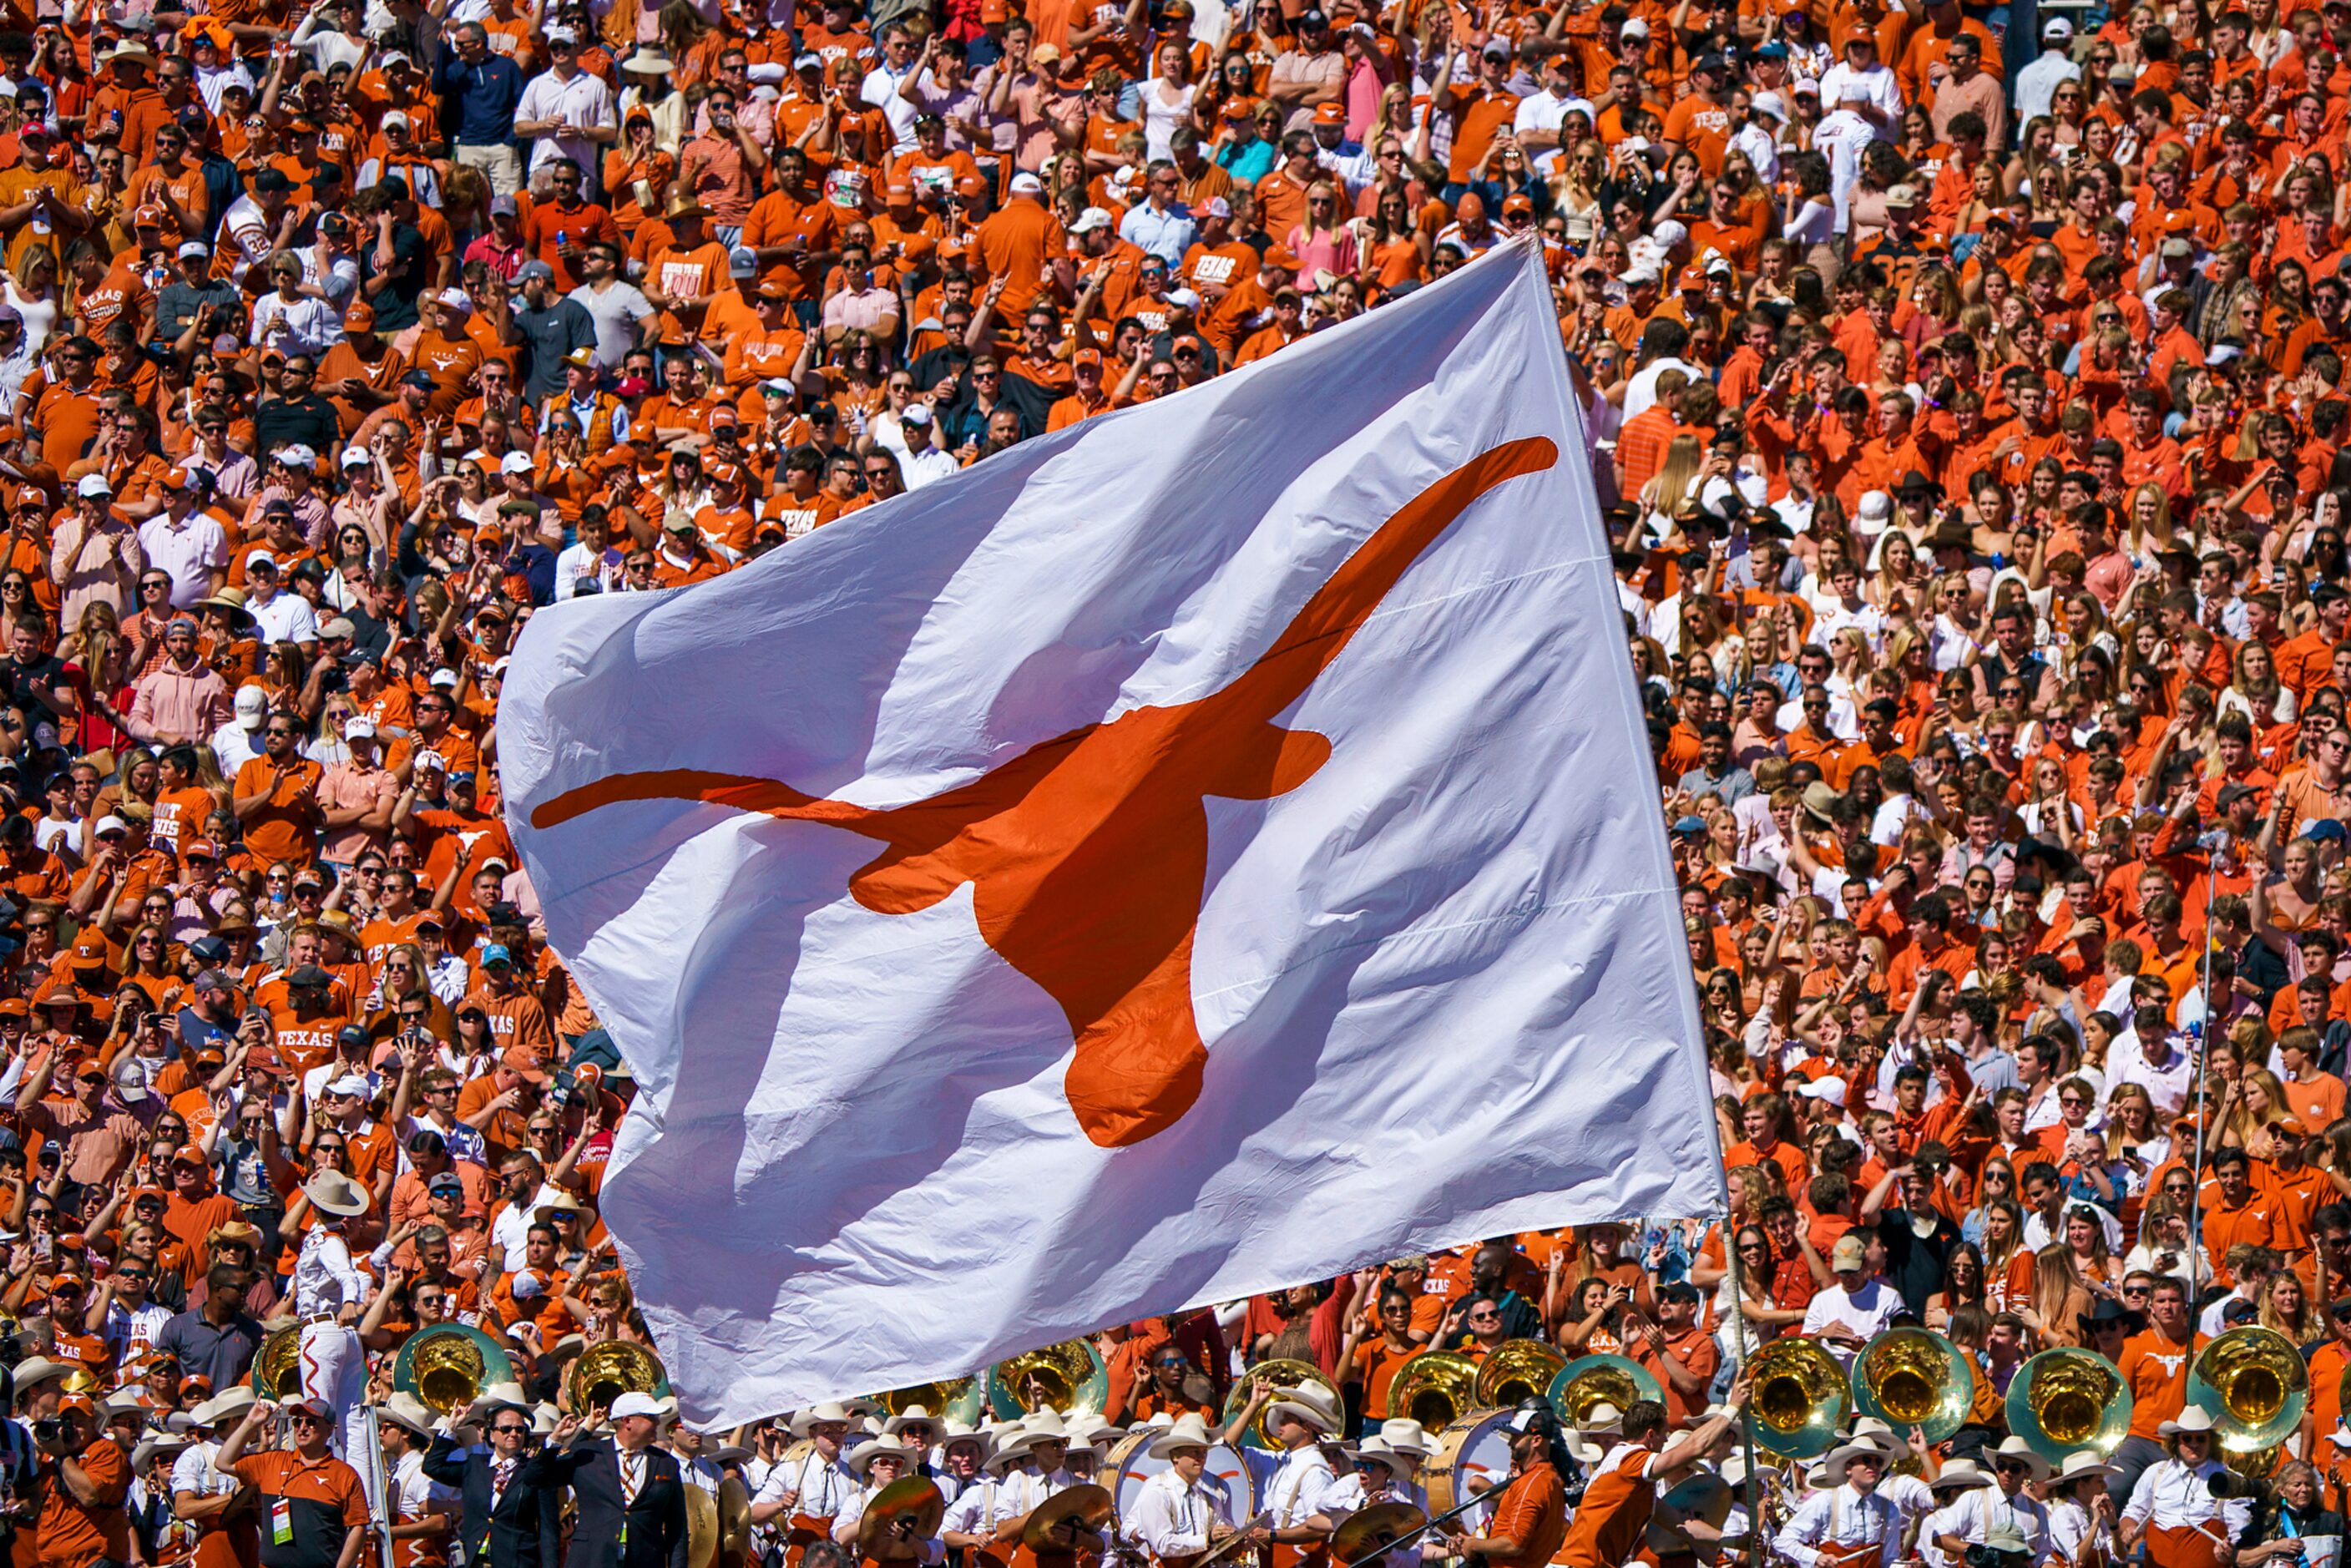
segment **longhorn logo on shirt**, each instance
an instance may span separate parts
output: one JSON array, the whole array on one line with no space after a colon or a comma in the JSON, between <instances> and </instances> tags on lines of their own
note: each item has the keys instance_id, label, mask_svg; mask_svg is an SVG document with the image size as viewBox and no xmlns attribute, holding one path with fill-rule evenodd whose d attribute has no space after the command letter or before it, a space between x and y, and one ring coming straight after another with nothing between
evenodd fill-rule
<instances>
[{"instance_id":1,"label":"longhorn logo on shirt","mask_svg":"<svg viewBox=\"0 0 2351 1568\"><path fill-rule=\"evenodd\" d=\"M849 879L850 893L870 911L894 915L921 912L971 882L978 932L990 947L1056 999L1070 1023L1076 1052L1063 1088L1087 1137L1102 1147L1134 1145L1175 1124L1198 1099L1207 1054L1192 1009L1191 959L1208 864L1207 796L1258 801L1290 792L1313 776L1332 753L1328 737L1273 723L1328 668L1415 559L1472 503L1508 480L1551 468L1559 454L1548 438L1506 442L1445 476L1392 516L1319 588L1262 656L1217 693L1171 706L1144 706L1040 743L977 779L926 800L883 809L812 797L779 780L684 768L620 774L567 791L532 811L532 824L545 830L618 801L693 800L788 820L824 822L883 842L884 850Z\"/></svg>"}]
</instances>

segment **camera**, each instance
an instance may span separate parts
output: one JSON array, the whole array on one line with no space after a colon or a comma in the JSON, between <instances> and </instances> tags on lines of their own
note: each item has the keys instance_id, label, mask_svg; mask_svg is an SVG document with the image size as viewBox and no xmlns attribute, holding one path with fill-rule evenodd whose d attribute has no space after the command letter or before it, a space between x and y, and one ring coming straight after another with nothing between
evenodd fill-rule
<instances>
[{"instance_id":1,"label":"camera","mask_svg":"<svg viewBox=\"0 0 2351 1568\"><path fill-rule=\"evenodd\" d=\"M2207 1477L2207 1486L2210 1495L2216 1499L2250 1498L2259 1496L2262 1490L2259 1484L2232 1471L2223 1469Z\"/></svg>"},{"instance_id":2,"label":"camera","mask_svg":"<svg viewBox=\"0 0 2351 1568\"><path fill-rule=\"evenodd\" d=\"M31 1425L36 1442L44 1446L54 1444L63 1436L64 1427L62 1420L54 1417L37 1419Z\"/></svg>"},{"instance_id":3,"label":"camera","mask_svg":"<svg viewBox=\"0 0 2351 1568\"><path fill-rule=\"evenodd\" d=\"M1969 1568L2024 1568L2030 1560L2030 1552L2001 1552L1988 1545L1971 1544L1965 1549L1964 1560Z\"/></svg>"}]
</instances>

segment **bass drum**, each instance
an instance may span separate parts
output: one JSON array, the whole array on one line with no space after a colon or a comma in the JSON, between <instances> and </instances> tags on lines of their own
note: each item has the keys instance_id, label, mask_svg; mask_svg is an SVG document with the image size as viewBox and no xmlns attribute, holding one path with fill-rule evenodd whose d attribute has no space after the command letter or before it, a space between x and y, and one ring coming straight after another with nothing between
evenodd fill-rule
<instances>
[{"instance_id":1,"label":"bass drum","mask_svg":"<svg viewBox=\"0 0 2351 1568\"><path fill-rule=\"evenodd\" d=\"M1436 1439L1434 1452L1422 1469L1421 1479L1429 1500L1428 1513L1433 1518L1458 1508L1487 1490L1499 1490L1508 1480L1511 1468L1510 1435L1507 1425L1512 1411L1482 1409L1469 1411L1445 1427Z\"/></svg>"},{"instance_id":2,"label":"bass drum","mask_svg":"<svg viewBox=\"0 0 2351 1568\"><path fill-rule=\"evenodd\" d=\"M1098 1479L1113 1493L1114 1518L1122 1523L1132 1517L1141 1488L1150 1478L1169 1469L1169 1461L1148 1455L1150 1443L1165 1433L1164 1427L1145 1426L1118 1439L1107 1451L1098 1468ZM1258 1511L1253 1479L1246 1464L1237 1451L1219 1440L1208 1449L1203 1475L1225 1482L1237 1524L1248 1521Z\"/></svg>"}]
</instances>

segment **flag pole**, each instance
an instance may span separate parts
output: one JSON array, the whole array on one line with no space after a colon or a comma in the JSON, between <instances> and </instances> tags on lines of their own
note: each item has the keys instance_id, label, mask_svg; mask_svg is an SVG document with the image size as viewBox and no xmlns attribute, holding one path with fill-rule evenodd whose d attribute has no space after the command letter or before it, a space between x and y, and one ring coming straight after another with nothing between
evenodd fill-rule
<instances>
[{"instance_id":1,"label":"flag pole","mask_svg":"<svg viewBox=\"0 0 2351 1568\"><path fill-rule=\"evenodd\" d=\"M2212 991L2212 905L2217 894L2217 863L2220 843L2207 847L2208 863L2205 944L2201 960L2201 985L2205 1012L2199 1032L2194 1039L2197 1058L2194 1092L2196 1099L2196 1142L2187 1252L2189 1316L2186 1354L2181 1363L2182 1389L2187 1389L2194 1359L2199 1311L2199 1261L2202 1253L2200 1211L2207 1145L2205 1089L2215 1008Z\"/></svg>"},{"instance_id":2,"label":"flag pole","mask_svg":"<svg viewBox=\"0 0 2351 1568\"><path fill-rule=\"evenodd\" d=\"M1761 1568L1762 1543L1755 1419L1751 1399L1741 1405L1740 1422L1745 1458L1742 1482L1748 1516L1748 1568ZM1744 1274L1739 1253L1738 1223L1727 1205L1722 1223L1726 1229L1725 1249L1733 1291L1734 1334L1738 1351L1739 1375L1745 1375L1751 1362L1751 1351L1744 1309Z\"/></svg>"}]
</instances>

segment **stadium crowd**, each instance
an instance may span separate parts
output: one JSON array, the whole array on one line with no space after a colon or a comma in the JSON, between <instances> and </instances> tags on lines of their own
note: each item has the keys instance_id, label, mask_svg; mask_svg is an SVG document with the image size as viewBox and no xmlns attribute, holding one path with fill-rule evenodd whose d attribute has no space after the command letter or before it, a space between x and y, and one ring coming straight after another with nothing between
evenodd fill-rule
<instances>
[{"instance_id":1,"label":"stadium crowd","mask_svg":"<svg viewBox=\"0 0 2351 1568\"><path fill-rule=\"evenodd\" d=\"M0 1519L16 1568L356 1568L380 1498L396 1568L684 1568L685 1493L741 1479L760 1556L822 1568L870 1558L857 1510L910 1470L936 1476L949 1510L919 1554L977 1564L1136 1425L1182 1474L1270 1359L1313 1364L1340 1393L1271 1400L1281 1568L1364 1501L1405 1495L1434 1441L1388 1396L1410 1357L1531 1340L1639 1363L1662 1395L1579 1432L1517 1431L1512 1500L1452 1548L1499 1568L1617 1568L1641 1481L1725 1459L1749 1358L1787 1335L1851 1354L1891 1326L1932 1328L1975 1359L1977 1402L1938 1449L1859 1427L1764 1541L1796 1565L2092 1563L2142 1548L2159 1568L2313 1557L2351 1489L2340 1386L2351 1359L2351 0L2008 5L1886 0L9 0L0 32L0 1248L14 1420L0 1421ZM701 1435L651 1388L582 1407L567 1370L646 1336L596 1212L597 1184L633 1082L545 935L502 821L495 721L507 649L537 607L702 581L1019 442L1243 367L1531 233L1545 258L1590 432L1677 868L1730 1177L1732 1218L1532 1233L1099 1335L1103 1406L1004 1425L839 1406ZM2210 1415L2185 1397L2192 1347L2243 1322L2303 1347L2310 1406L2261 1507L2207 1495ZM2000 1396L2029 1354L2070 1345L2108 1356L2136 1396L2128 1439L2053 1469L2007 1434ZM393 1384L402 1344L451 1322L480 1330L510 1373L444 1409ZM1161 1563L1207 1547L1178 1489L1137 1529ZM1552 1455L1593 1467L1577 1514L1536 1486Z\"/></svg>"}]
</instances>

